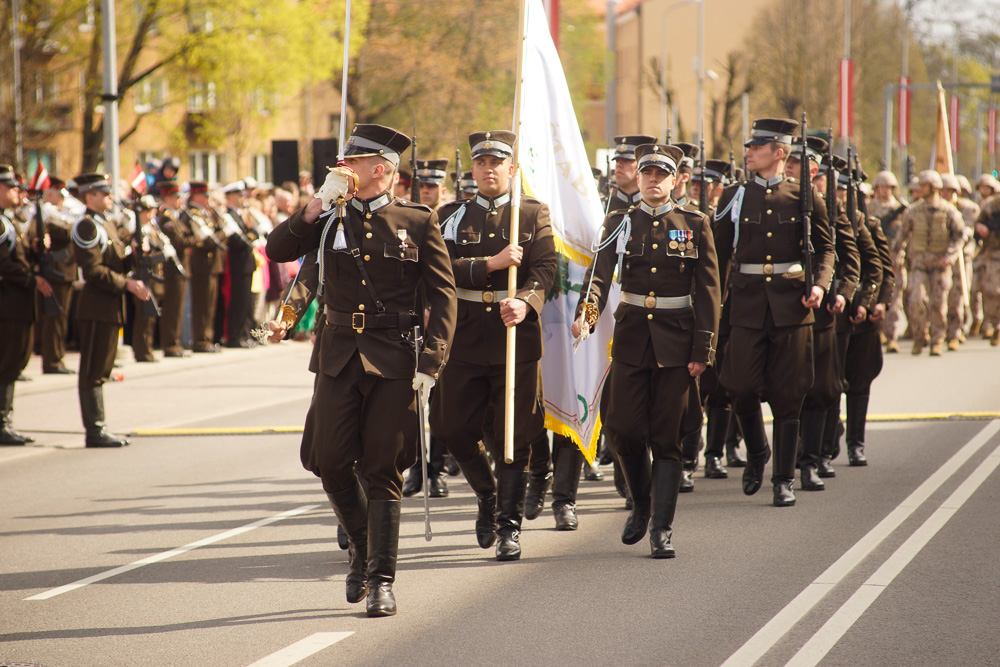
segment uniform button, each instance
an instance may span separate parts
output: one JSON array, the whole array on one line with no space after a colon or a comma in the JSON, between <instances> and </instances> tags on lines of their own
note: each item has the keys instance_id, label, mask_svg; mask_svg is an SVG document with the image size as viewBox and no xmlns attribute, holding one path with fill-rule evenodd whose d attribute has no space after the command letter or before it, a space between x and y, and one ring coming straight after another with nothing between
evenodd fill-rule
<instances>
[{"instance_id":1,"label":"uniform button","mask_svg":"<svg viewBox=\"0 0 1000 667\"><path fill-rule=\"evenodd\" d=\"M658 249L658 244L654 244L656 243L652 244L652 249L654 250Z\"/></svg>"},{"instance_id":2,"label":"uniform button","mask_svg":"<svg viewBox=\"0 0 1000 667\"><path fill-rule=\"evenodd\" d=\"M771 282L772 278L769 276L768 275L765 279L766 282Z\"/></svg>"},{"instance_id":3,"label":"uniform button","mask_svg":"<svg viewBox=\"0 0 1000 667\"><path fill-rule=\"evenodd\" d=\"M766 238L770 238L774 235L773 234L772 232L767 232L766 236L768 237Z\"/></svg>"},{"instance_id":4,"label":"uniform button","mask_svg":"<svg viewBox=\"0 0 1000 667\"><path fill-rule=\"evenodd\" d=\"M749 218L747 217L745 217L744 220L744 222L749 222Z\"/></svg>"},{"instance_id":5,"label":"uniform button","mask_svg":"<svg viewBox=\"0 0 1000 667\"><path fill-rule=\"evenodd\" d=\"M370 219L372 218L372 214L370 213L366 213L365 216L366 219Z\"/></svg>"},{"instance_id":6,"label":"uniform button","mask_svg":"<svg viewBox=\"0 0 1000 667\"><path fill-rule=\"evenodd\" d=\"M766 255L766 260L771 261L772 257L771 255Z\"/></svg>"},{"instance_id":7,"label":"uniform button","mask_svg":"<svg viewBox=\"0 0 1000 667\"><path fill-rule=\"evenodd\" d=\"M655 296L655 292L651 291L650 293L649 291L649 296Z\"/></svg>"},{"instance_id":8,"label":"uniform button","mask_svg":"<svg viewBox=\"0 0 1000 667\"><path fill-rule=\"evenodd\" d=\"M370 261L370 255L365 255L364 257L364 261Z\"/></svg>"},{"instance_id":9,"label":"uniform button","mask_svg":"<svg viewBox=\"0 0 1000 667\"><path fill-rule=\"evenodd\" d=\"M685 256L685 254L682 250L682 252L680 252L680 256L683 257Z\"/></svg>"},{"instance_id":10,"label":"uniform button","mask_svg":"<svg viewBox=\"0 0 1000 667\"><path fill-rule=\"evenodd\" d=\"M366 238L370 239L373 238L373 234L371 232L367 232L369 233L366 233Z\"/></svg>"},{"instance_id":11,"label":"uniform button","mask_svg":"<svg viewBox=\"0 0 1000 667\"><path fill-rule=\"evenodd\" d=\"M489 238L493 238L495 237L495 233L489 233L488 236Z\"/></svg>"},{"instance_id":12,"label":"uniform button","mask_svg":"<svg viewBox=\"0 0 1000 667\"><path fill-rule=\"evenodd\" d=\"M770 194L772 193L772 189L768 188L767 190L766 188L766 194Z\"/></svg>"},{"instance_id":13,"label":"uniform button","mask_svg":"<svg viewBox=\"0 0 1000 667\"><path fill-rule=\"evenodd\" d=\"M366 286L366 281L362 280L361 282L362 286Z\"/></svg>"},{"instance_id":14,"label":"uniform button","mask_svg":"<svg viewBox=\"0 0 1000 667\"><path fill-rule=\"evenodd\" d=\"M438 373L435 373L434 376L435 379L438 379L439 375Z\"/></svg>"},{"instance_id":15,"label":"uniform button","mask_svg":"<svg viewBox=\"0 0 1000 667\"><path fill-rule=\"evenodd\" d=\"M649 270L652 271L650 272L655 274L657 272L657 268L655 267L653 267Z\"/></svg>"},{"instance_id":16,"label":"uniform button","mask_svg":"<svg viewBox=\"0 0 1000 667\"><path fill-rule=\"evenodd\" d=\"M486 312L490 312L492 311L492 307L490 306L488 306L485 308Z\"/></svg>"},{"instance_id":17,"label":"uniform button","mask_svg":"<svg viewBox=\"0 0 1000 667\"><path fill-rule=\"evenodd\" d=\"M767 209L766 213L769 215L772 214L772 210L771 209Z\"/></svg>"},{"instance_id":18,"label":"uniform button","mask_svg":"<svg viewBox=\"0 0 1000 667\"><path fill-rule=\"evenodd\" d=\"M648 314L647 317L648 320L652 320L653 319L653 315L652 314Z\"/></svg>"},{"instance_id":19,"label":"uniform button","mask_svg":"<svg viewBox=\"0 0 1000 667\"><path fill-rule=\"evenodd\" d=\"M365 304L361 303L359 303L358 306L358 310L364 310L365 308Z\"/></svg>"},{"instance_id":20,"label":"uniform button","mask_svg":"<svg viewBox=\"0 0 1000 667\"><path fill-rule=\"evenodd\" d=\"M658 227L660 223L658 222L660 221L654 221L653 224L654 227Z\"/></svg>"}]
</instances>

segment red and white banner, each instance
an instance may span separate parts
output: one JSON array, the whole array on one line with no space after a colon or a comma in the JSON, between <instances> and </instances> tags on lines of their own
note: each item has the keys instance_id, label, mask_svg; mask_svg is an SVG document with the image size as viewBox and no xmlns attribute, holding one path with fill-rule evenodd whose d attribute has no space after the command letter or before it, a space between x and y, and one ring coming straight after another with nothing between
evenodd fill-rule
<instances>
[{"instance_id":1,"label":"red and white banner","mask_svg":"<svg viewBox=\"0 0 1000 667\"><path fill-rule=\"evenodd\" d=\"M989 109L987 114L988 118L988 137L987 146L989 155L993 155L996 153L997 137L997 109L994 108Z\"/></svg>"},{"instance_id":2,"label":"red and white banner","mask_svg":"<svg viewBox=\"0 0 1000 667\"><path fill-rule=\"evenodd\" d=\"M145 193L147 186L147 182L145 174L140 164L137 162L133 171L130 177L130 185L134 191L141 195Z\"/></svg>"},{"instance_id":3,"label":"red and white banner","mask_svg":"<svg viewBox=\"0 0 1000 667\"><path fill-rule=\"evenodd\" d=\"M910 83L910 79L906 77L900 77L900 83L898 105L898 127L897 144L908 146L910 143L910 111L911 93L908 87Z\"/></svg>"},{"instance_id":4,"label":"red and white banner","mask_svg":"<svg viewBox=\"0 0 1000 667\"><path fill-rule=\"evenodd\" d=\"M957 154L959 151L960 117L959 119L960 107L960 101L957 95L953 95L950 99L949 108L949 112L951 148L953 153Z\"/></svg>"},{"instance_id":5,"label":"red and white banner","mask_svg":"<svg viewBox=\"0 0 1000 667\"><path fill-rule=\"evenodd\" d=\"M29 185L29 190L40 191L48 189L51 185L50 177L43 163L39 159L36 171Z\"/></svg>"},{"instance_id":6,"label":"red and white banner","mask_svg":"<svg viewBox=\"0 0 1000 667\"><path fill-rule=\"evenodd\" d=\"M843 138L849 138L853 136L854 85L853 87L854 70L853 61L845 58L840 61L839 106L839 135Z\"/></svg>"}]
</instances>

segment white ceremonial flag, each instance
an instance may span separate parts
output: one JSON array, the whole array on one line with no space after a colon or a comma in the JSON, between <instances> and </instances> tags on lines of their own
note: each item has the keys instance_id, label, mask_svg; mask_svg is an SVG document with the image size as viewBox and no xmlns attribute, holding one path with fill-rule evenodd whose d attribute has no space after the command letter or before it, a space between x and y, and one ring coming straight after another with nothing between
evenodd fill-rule
<instances>
[{"instance_id":1,"label":"white ceremonial flag","mask_svg":"<svg viewBox=\"0 0 1000 667\"><path fill-rule=\"evenodd\" d=\"M546 428L573 438L591 464L596 456L600 428L599 407L600 397L610 364L609 352L614 323L610 316L618 302L617 288L594 332L574 353L570 326L573 321L586 267L590 264L592 243L602 227L603 212L557 50L552 40L541 0L528 0L524 68L524 110L521 117L519 160L525 194L548 205L559 258L559 267L555 282L541 315L544 350L542 367Z\"/></svg>"}]
</instances>

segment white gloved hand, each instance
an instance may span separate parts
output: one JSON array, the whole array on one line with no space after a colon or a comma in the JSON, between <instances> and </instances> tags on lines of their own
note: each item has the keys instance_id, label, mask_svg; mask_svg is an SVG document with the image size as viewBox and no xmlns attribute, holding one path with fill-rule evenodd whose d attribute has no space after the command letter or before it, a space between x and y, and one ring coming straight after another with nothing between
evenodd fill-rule
<instances>
[{"instance_id":1,"label":"white gloved hand","mask_svg":"<svg viewBox=\"0 0 1000 667\"><path fill-rule=\"evenodd\" d=\"M176 251L172 244L166 244L163 249L163 252L165 259L170 260L179 259Z\"/></svg>"},{"instance_id":2,"label":"white gloved hand","mask_svg":"<svg viewBox=\"0 0 1000 667\"><path fill-rule=\"evenodd\" d=\"M429 375L421 372L417 372L413 380L412 386L414 390L420 392L421 397L427 397L430 391L436 383L435 379Z\"/></svg>"},{"instance_id":3,"label":"white gloved hand","mask_svg":"<svg viewBox=\"0 0 1000 667\"><path fill-rule=\"evenodd\" d=\"M343 166L339 166L330 169L322 186L316 193L314 197L322 200L322 207L324 211L329 210L339 197L347 198L348 194L353 195L357 188L357 178L353 170Z\"/></svg>"},{"instance_id":4,"label":"white gloved hand","mask_svg":"<svg viewBox=\"0 0 1000 667\"><path fill-rule=\"evenodd\" d=\"M226 214L222 216L224 224L222 230L227 238L241 233L241 229L230 215Z\"/></svg>"}]
</instances>

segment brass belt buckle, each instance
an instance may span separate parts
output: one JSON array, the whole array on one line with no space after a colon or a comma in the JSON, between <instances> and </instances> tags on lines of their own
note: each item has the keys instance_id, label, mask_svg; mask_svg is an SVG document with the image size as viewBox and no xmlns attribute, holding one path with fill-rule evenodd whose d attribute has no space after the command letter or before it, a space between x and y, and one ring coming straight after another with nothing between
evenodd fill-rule
<instances>
[{"instance_id":1,"label":"brass belt buckle","mask_svg":"<svg viewBox=\"0 0 1000 667\"><path fill-rule=\"evenodd\" d=\"M764 275L773 275L774 271L774 267L772 263L763 264L762 271Z\"/></svg>"},{"instance_id":2,"label":"brass belt buckle","mask_svg":"<svg viewBox=\"0 0 1000 667\"><path fill-rule=\"evenodd\" d=\"M365 327L365 314L360 312L356 312L352 314L352 327L358 334L362 333Z\"/></svg>"},{"instance_id":3,"label":"brass belt buckle","mask_svg":"<svg viewBox=\"0 0 1000 667\"><path fill-rule=\"evenodd\" d=\"M651 309L655 309L657 301L655 296L646 296L644 300L644 307Z\"/></svg>"},{"instance_id":4,"label":"brass belt buckle","mask_svg":"<svg viewBox=\"0 0 1000 667\"><path fill-rule=\"evenodd\" d=\"M484 291L482 294L482 303L493 303L495 300L495 293L492 291Z\"/></svg>"}]
</instances>

